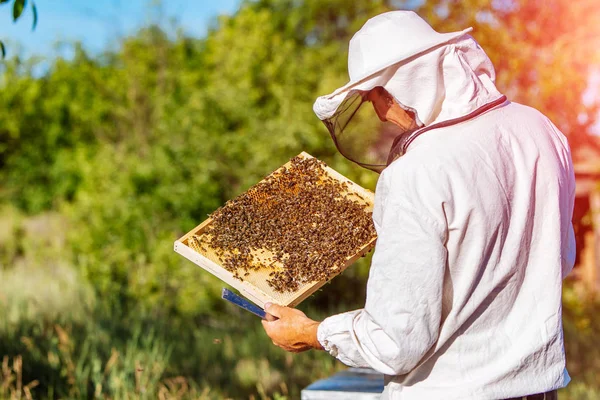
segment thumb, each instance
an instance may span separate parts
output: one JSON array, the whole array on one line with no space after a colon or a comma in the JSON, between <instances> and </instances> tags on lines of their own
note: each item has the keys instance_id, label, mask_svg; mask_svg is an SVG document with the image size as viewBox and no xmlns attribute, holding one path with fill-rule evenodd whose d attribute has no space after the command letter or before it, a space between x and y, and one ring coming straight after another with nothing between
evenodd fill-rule
<instances>
[{"instance_id":1,"label":"thumb","mask_svg":"<svg viewBox=\"0 0 600 400\"><path fill-rule=\"evenodd\" d=\"M280 318L281 318L283 310L286 308L277 304L270 303L266 303L265 306L265 311L275 317Z\"/></svg>"}]
</instances>

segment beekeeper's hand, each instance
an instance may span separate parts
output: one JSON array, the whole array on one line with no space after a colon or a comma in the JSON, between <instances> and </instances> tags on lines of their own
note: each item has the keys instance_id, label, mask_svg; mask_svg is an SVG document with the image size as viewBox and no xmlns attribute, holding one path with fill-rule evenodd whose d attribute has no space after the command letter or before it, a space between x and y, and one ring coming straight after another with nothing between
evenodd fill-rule
<instances>
[{"instance_id":1,"label":"beekeeper's hand","mask_svg":"<svg viewBox=\"0 0 600 400\"><path fill-rule=\"evenodd\" d=\"M267 334L272 340L275 345L287 351L297 353L312 349L323 349L317 338L317 330L320 322L309 319L302 311L269 303L265 303L265 310L267 313L267 319L261 322Z\"/></svg>"}]
</instances>

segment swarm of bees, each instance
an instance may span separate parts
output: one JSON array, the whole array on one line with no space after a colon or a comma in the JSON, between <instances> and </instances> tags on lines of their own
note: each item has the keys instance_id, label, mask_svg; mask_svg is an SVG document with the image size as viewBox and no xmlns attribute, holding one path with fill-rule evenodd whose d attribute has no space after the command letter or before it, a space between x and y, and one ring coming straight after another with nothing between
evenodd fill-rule
<instances>
[{"instance_id":1,"label":"swarm of bees","mask_svg":"<svg viewBox=\"0 0 600 400\"><path fill-rule=\"evenodd\" d=\"M282 293L295 291L304 283L327 280L366 244L376 236L371 212L367 211L367 204L360 195L349 190L348 184L332 178L324 169L325 164L314 158L294 157L287 166L280 169L238 197L229 201L210 216L213 220L201 234L192 236L189 241L189 246L202 253L211 248L220 260L222 266L240 280L249 275L250 271L264 269L270 272L267 282L276 291Z\"/></svg>"}]
</instances>

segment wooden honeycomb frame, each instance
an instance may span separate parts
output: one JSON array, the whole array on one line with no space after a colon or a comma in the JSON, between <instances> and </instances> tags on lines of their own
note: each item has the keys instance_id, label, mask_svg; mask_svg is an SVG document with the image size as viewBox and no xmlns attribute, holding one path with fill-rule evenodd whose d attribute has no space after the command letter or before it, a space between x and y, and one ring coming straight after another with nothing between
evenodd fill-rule
<instances>
[{"instance_id":1,"label":"wooden honeycomb frame","mask_svg":"<svg viewBox=\"0 0 600 400\"><path fill-rule=\"evenodd\" d=\"M325 284L327 280L302 284L296 291L281 293L275 291L265 282L269 277L270 270L250 271L249 275L241 280L234 278L233 274L220 265L218 258L212 249L208 248L207 251L197 251L190 246L190 238L194 235L200 235L213 223L212 219L208 218L174 243L174 250L186 258L215 276L224 282L238 290L242 295L263 308L265 303L269 302L291 307L295 306L308 297ZM348 190L345 196L367 205L367 211L373 211L374 193L351 181L330 167L324 167L327 174L334 179L341 182L347 182ZM329 279L332 279L373 248L376 238L374 238L363 244L355 254L348 258L343 267L333 272ZM273 175L285 167L290 167L291 161L274 171ZM307 158L313 157L303 151L298 157ZM262 256L254 255L259 258Z\"/></svg>"}]
</instances>

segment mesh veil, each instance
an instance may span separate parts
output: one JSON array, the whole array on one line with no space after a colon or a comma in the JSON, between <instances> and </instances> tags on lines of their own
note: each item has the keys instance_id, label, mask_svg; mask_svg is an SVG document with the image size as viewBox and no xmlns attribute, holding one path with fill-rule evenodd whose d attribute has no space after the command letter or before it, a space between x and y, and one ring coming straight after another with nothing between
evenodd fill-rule
<instances>
[{"instance_id":1,"label":"mesh veil","mask_svg":"<svg viewBox=\"0 0 600 400\"><path fill-rule=\"evenodd\" d=\"M333 115L323 121L328 129L337 148L343 156L360 165L376 172L381 172L389 163L390 152L394 144L409 132L389 121L384 122L379 119L371 103L367 98L368 91L354 91L349 93Z\"/></svg>"}]
</instances>

